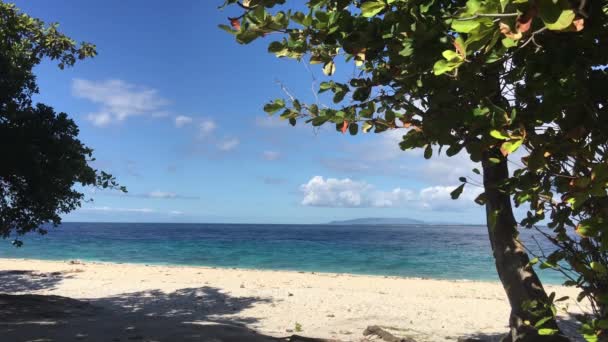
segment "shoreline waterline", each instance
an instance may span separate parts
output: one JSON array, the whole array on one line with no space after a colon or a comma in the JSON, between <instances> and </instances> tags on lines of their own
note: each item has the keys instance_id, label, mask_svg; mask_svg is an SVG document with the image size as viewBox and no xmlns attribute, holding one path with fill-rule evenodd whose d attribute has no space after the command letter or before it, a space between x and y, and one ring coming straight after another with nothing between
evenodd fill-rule
<instances>
[{"instance_id":1,"label":"shoreline waterline","mask_svg":"<svg viewBox=\"0 0 608 342\"><path fill-rule=\"evenodd\" d=\"M486 280L455 278L440 278L374 274L339 272L317 271L290 269L278 269L256 268L220 266L200 265L157 263L121 262L107 261L103 261L83 258L79 259L50 259L28 258L10 258L0 257L0 261L5 261L45 263L53 264L56 263L63 263L76 266L83 264L110 266L116 265L140 267L172 268L177 269L225 270L232 271L248 271L278 273L299 274L311 274L325 276L338 276L371 278L386 279L394 279L427 281L425 280L465 283L479 283L500 284L500 282L495 280ZM553 286L560 286L562 284L546 283Z\"/></svg>"}]
</instances>

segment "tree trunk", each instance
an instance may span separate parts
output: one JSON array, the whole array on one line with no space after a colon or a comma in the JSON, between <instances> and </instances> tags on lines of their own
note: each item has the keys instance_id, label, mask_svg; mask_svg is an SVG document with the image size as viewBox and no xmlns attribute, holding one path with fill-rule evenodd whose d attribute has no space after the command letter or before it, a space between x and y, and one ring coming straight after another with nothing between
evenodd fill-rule
<instances>
[{"instance_id":1,"label":"tree trunk","mask_svg":"<svg viewBox=\"0 0 608 342\"><path fill-rule=\"evenodd\" d=\"M518 239L517 223L513 214L510 195L506 192L501 191L500 186L508 177L508 168L506 159L496 150L487 153L482 160L484 185L486 200L486 214L489 237L494 255L497 272L505 290L511 307L511 312L509 321L510 331L503 341L569 341L560 333L548 336L540 336L533 326L535 322L544 317L552 315L550 308L545 308L540 315L534 315L524 308L525 304L536 300L539 304L548 303L548 297L537 275L532 268L527 266L529 262L528 255ZM559 329L554 319L544 324L543 328ZM489 161L490 157L498 158L501 162L495 163Z\"/></svg>"}]
</instances>

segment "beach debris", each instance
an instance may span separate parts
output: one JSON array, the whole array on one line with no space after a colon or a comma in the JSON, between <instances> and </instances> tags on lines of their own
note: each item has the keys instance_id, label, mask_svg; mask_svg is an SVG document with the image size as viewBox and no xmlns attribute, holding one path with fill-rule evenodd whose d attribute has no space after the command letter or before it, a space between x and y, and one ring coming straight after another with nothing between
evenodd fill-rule
<instances>
[{"instance_id":1,"label":"beach debris","mask_svg":"<svg viewBox=\"0 0 608 342\"><path fill-rule=\"evenodd\" d=\"M299 322L296 322L295 325L295 331L297 332L301 332L303 331L302 326Z\"/></svg>"},{"instance_id":2,"label":"beach debris","mask_svg":"<svg viewBox=\"0 0 608 342\"><path fill-rule=\"evenodd\" d=\"M289 298L290 297L293 296L293 293L288 293Z\"/></svg>"},{"instance_id":3,"label":"beach debris","mask_svg":"<svg viewBox=\"0 0 608 342\"><path fill-rule=\"evenodd\" d=\"M241 283L240 288L245 288L245 286L246 285L242 284Z\"/></svg>"},{"instance_id":4,"label":"beach debris","mask_svg":"<svg viewBox=\"0 0 608 342\"><path fill-rule=\"evenodd\" d=\"M82 261L78 260L71 260L67 262L69 263L67 264L74 265L84 265L84 263Z\"/></svg>"},{"instance_id":5,"label":"beach debris","mask_svg":"<svg viewBox=\"0 0 608 342\"><path fill-rule=\"evenodd\" d=\"M333 318L336 316L333 314L329 314L327 315L326 316L326 317Z\"/></svg>"},{"instance_id":6,"label":"beach debris","mask_svg":"<svg viewBox=\"0 0 608 342\"><path fill-rule=\"evenodd\" d=\"M416 342L416 340L410 337L404 337L400 338L395 336L389 332L376 325L371 325L373 326L369 326L364 330L363 335L366 336L374 335L377 336L386 342Z\"/></svg>"},{"instance_id":7,"label":"beach debris","mask_svg":"<svg viewBox=\"0 0 608 342\"><path fill-rule=\"evenodd\" d=\"M291 336L279 339L281 340L279 341L294 342L340 342L339 340L329 339L314 338L306 337L298 335L291 335Z\"/></svg>"}]
</instances>

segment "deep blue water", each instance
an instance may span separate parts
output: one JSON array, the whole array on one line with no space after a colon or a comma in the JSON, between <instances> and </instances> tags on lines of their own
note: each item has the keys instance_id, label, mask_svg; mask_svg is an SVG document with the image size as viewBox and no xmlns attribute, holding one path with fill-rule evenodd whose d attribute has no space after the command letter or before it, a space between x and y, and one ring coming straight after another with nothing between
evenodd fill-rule
<instances>
[{"instance_id":1,"label":"deep blue water","mask_svg":"<svg viewBox=\"0 0 608 342\"><path fill-rule=\"evenodd\" d=\"M448 279L497 280L485 226L451 226L429 225L384 226L288 225L192 224L109 223L65 223L43 236L32 234L22 237L25 246L19 248L13 247L8 240L0 240L0 257L61 260L74 259L110 262L190 265L366 274ZM562 283L556 271L540 271L541 278L548 283ZM530 241L531 232L525 231L522 235L524 241Z\"/></svg>"}]
</instances>

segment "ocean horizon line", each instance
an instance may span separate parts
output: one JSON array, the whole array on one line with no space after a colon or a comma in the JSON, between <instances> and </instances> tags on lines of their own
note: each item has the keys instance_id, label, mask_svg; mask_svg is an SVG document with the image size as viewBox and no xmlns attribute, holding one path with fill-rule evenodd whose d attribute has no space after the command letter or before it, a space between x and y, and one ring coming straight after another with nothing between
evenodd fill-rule
<instances>
[{"instance_id":1,"label":"ocean horizon line","mask_svg":"<svg viewBox=\"0 0 608 342\"><path fill-rule=\"evenodd\" d=\"M353 225L331 224L291 225L270 224L106 223L71 223L65 222L45 235L30 234L22 238L23 246L18 249L5 240L4 248L0 248L0 257L51 260L83 260L103 262L254 269L284 270L440 279L498 280L486 230L483 226L473 225L416 224L404 225ZM542 279L555 283L564 282L558 275L540 269ZM522 231L522 241L533 243L532 231Z\"/></svg>"}]
</instances>

